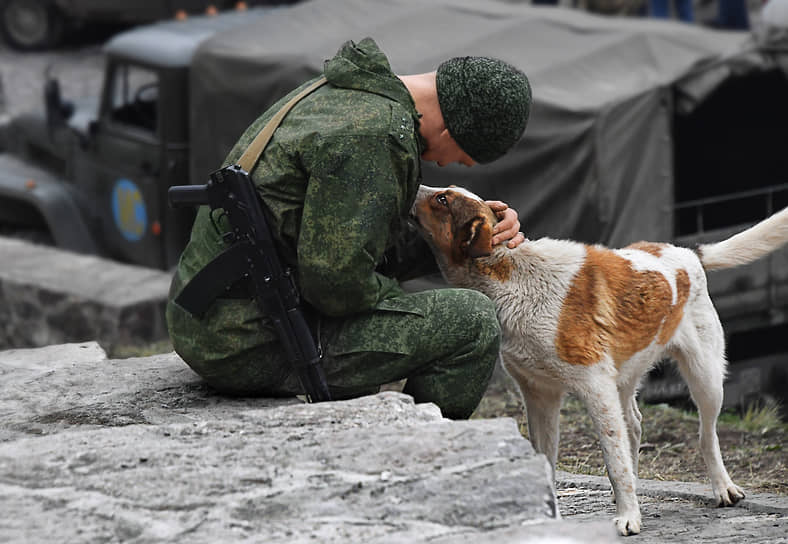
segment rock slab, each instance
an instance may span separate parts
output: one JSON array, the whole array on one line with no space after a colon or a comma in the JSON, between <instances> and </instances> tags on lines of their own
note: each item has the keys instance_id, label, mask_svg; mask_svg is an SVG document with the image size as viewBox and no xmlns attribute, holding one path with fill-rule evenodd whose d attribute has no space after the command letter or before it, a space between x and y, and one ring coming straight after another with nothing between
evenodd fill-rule
<instances>
[{"instance_id":1,"label":"rock slab","mask_svg":"<svg viewBox=\"0 0 788 544\"><path fill-rule=\"evenodd\" d=\"M93 256L78 254L0 236L0 349L36 347L72 342L97 340L105 347L146 343L167 338L164 310L171 277L163 271L128 265Z\"/></svg>"},{"instance_id":2,"label":"rock slab","mask_svg":"<svg viewBox=\"0 0 788 544\"><path fill-rule=\"evenodd\" d=\"M294 399L247 399L221 397L210 391L175 354L110 361L96 343L82 343L31 350L0 351L0 519L0 542L67 542L222 542L244 540L259 542L468 542L534 542L527 535L558 534L569 529L558 518L556 496L545 457L536 454L510 418L450 422L431 404L414 404L412 398L392 391L349 401L309 405ZM575 531L582 539L564 538L566 542L611 542L612 525L605 523L602 529ZM531 529L531 524L552 521L545 529Z\"/></svg>"}]
</instances>

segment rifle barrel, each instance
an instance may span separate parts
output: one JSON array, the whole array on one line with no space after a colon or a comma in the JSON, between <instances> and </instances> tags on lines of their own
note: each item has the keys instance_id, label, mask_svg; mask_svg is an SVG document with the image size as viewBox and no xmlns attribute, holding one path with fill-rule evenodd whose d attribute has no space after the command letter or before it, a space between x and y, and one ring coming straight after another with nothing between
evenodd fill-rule
<instances>
[{"instance_id":1,"label":"rifle barrel","mask_svg":"<svg viewBox=\"0 0 788 544\"><path fill-rule=\"evenodd\" d=\"M208 187L206 183L202 185L193 185L171 186L168 190L168 199L170 204L173 208L190 207L209 204Z\"/></svg>"}]
</instances>

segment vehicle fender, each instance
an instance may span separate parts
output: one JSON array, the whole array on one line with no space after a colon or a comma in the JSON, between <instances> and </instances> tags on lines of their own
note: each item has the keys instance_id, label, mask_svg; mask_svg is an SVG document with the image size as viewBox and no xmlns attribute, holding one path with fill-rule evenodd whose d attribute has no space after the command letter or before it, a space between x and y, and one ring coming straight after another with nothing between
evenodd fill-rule
<instances>
[{"instance_id":1,"label":"vehicle fender","mask_svg":"<svg viewBox=\"0 0 788 544\"><path fill-rule=\"evenodd\" d=\"M0 155L0 201L25 202L35 208L43 218L57 247L81 253L98 254L98 249L96 240L86 222L73 194L69 189L71 185L61 178L11 155Z\"/></svg>"}]
</instances>

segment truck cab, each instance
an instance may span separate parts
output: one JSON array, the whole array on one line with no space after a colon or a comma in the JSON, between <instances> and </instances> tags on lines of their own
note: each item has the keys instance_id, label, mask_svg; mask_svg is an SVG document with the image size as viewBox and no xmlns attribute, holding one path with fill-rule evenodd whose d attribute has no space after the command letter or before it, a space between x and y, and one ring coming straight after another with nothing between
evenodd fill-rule
<instances>
[{"instance_id":1,"label":"truck cab","mask_svg":"<svg viewBox=\"0 0 788 544\"><path fill-rule=\"evenodd\" d=\"M73 178L81 181L98 228L95 237L101 252L118 260L159 268L168 268L174 265L183 246L192 219L188 214L168 208L166 196L169 185L188 183L189 63L198 40L191 36L176 35L152 36L161 30L150 28L145 31L127 33L112 40L106 47L107 57L103 92L100 98L97 118L89 123L74 158Z\"/></svg>"},{"instance_id":2,"label":"truck cab","mask_svg":"<svg viewBox=\"0 0 788 544\"><path fill-rule=\"evenodd\" d=\"M61 97L56 79L47 80L44 109L14 117L5 128L5 153L0 156L0 223L5 231L17 229L35 231L64 249L105 256L125 262L163 269L173 267L186 243L194 211L170 209L166 199L169 186L189 184L190 63L199 44L219 31L248 20L257 10L239 13L154 24L125 32L110 40L105 46L106 62L102 95L69 102Z\"/></svg>"}]
</instances>

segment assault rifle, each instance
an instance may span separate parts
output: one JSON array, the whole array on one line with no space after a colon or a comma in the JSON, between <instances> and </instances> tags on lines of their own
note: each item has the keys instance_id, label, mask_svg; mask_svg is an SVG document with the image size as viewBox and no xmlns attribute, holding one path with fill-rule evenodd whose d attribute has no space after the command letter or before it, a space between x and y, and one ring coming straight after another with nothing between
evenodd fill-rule
<instances>
[{"instance_id":1,"label":"assault rifle","mask_svg":"<svg viewBox=\"0 0 788 544\"><path fill-rule=\"evenodd\" d=\"M193 278L176 298L176 302L197 318L202 318L215 299L241 287L247 289L249 298L254 298L265 315L271 318L287 357L296 371L310 403L331 400L319 352L300 305L300 297L289 268L283 267L276 250L267 221L253 183L246 171L237 164L214 171L206 185L170 186L168 193L169 202L174 207L209 205L212 210L222 210L227 216L232 229L222 236L228 247Z\"/></svg>"}]
</instances>

